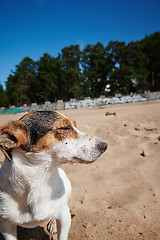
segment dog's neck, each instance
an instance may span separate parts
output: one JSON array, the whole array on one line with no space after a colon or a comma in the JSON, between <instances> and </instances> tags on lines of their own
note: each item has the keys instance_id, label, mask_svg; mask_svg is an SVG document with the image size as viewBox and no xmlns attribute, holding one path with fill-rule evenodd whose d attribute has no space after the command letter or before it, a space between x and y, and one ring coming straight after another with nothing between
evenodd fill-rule
<instances>
[{"instance_id":1,"label":"dog's neck","mask_svg":"<svg viewBox=\"0 0 160 240\"><path fill-rule=\"evenodd\" d=\"M11 152L12 156L12 160L10 163L6 158L2 166L1 173L1 183L5 189L8 189L7 184L11 185L10 188L12 192L13 190L13 195L16 194L20 196L24 195L26 190L27 192L28 190L33 193L40 187L38 186L43 186L44 192L44 194L47 194L47 189L45 189L45 184L49 185L48 182L51 181L51 177L53 181L57 181L55 180L59 177L58 170L58 166L56 162L54 165L54 162L50 154L46 152L36 153L26 153L20 149L15 149ZM41 194L43 197L43 193L41 190Z\"/></svg>"},{"instance_id":2,"label":"dog's neck","mask_svg":"<svg viewBox=\"0 0 160 240\"><path fill-rule=\"evenodd\" d=\"M29 171L28 174L32 174L32 171L35 176L37 170L40 174L40 171L45 172L52 171L53 169L58 167L58 165L57 161L54 161L51 156L51 153L46 151L37 153L33 152L24 152L23 150L19 149L14 149L11 154L12 154L12 161L14 165L16 168L21 170L22 171ZM25 174L26 176L26 173Z\"/></svg>"}]
</instances>

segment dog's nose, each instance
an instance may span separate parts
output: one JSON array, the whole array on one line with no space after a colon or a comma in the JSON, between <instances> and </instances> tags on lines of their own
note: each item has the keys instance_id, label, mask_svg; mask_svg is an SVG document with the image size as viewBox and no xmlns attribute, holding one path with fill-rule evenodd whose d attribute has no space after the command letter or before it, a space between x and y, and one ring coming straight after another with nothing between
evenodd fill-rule
<instances>
[{"instance_id":1,"label":"dog's nose","mask_svg":"<svg viewBox=\"0 0 160 240\"><path fill-rule=\"evenodd\" d=\"M105 152L108 146L106 142L101 142L97 144L99 149L101 152L101 153Z\"/></svg>"}]
</instances>

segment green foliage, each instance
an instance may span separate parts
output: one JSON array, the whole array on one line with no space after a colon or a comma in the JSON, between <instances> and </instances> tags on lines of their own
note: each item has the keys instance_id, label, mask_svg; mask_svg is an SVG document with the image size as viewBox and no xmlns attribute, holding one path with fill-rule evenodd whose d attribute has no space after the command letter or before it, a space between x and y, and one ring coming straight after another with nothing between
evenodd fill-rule
<instances>
[{"instance_id":1,"label":"green foliage","mask_svg":"<svg viewBox=\"0 0 160 240\"><path fill-rule=\"evenodd\" d=\"M35 98L36 101L39 102L43 102L46 100L55 101L55 100L57 96L57 78L56 71L57 67L56 63L57 63L55 58L50 56L49 54L45 53L40 59L37 63L38 66L37 71L37 76L35 84L36 89L38 89L38 91L36 91Z\"/></svg>"},{"instance_id":2,"label":"green foliage","mask_svg":"<svg viewBox=\"0 0 160 240\"><path fill-rule=\"evenodd\" d=\"M41 103L47 100L54 102L59 99L68 100L71 98L81 99L89 96L94 98L106 94L105 89L106 85L110 85L110 95L114 95L116 93L128 94L131 92L144 92L145 90L160 91L160 32L156 32L148 36L148 35L140 41L127 43L118 41L110 41L107 46L103 46L103 44L99 42L94 45L88 44L81 52L79 45L73 45L63 48L57 58L54 57L46 53L36 62L26 56L16 67L15 71L10 74L6 83L6 89L5 92L0 84L0 106L14 105L19 106L25 103L29 104L33 102Z\"/></svg>"},{"instance_id":3,"label":"green foliage","mask_svg":"<svg viewBox=\"0 0 160 240\"><path fill-rule=\"evenodd\" d=\"M145 37L141 42L141 43L143 46L143 50L146 57L146 66L149 72L148 73L147 83L149 88L151 91L155 91L160 90L160 77L159 79L160 71L160 32L155 32L155 33Z\"/></svg>"},{"instance_id":4,"label":"green foliage","mask_svg":"<svg viewBox=\"0 0 160 240\"><path fill-rule=\"evenodd\" d=\"M19 65L16 65L16 70L9 75L8 80L6 83L6 94L8 98L11 105L22 106L22 104L27 103L29 103L32 98L32 95L35 89L33 88L31 88L35 81L36 77L35 71L36 65L34 61L30 58L29 57L25 57L20 63Z\"/></svg>"},{"instance_id":5,"label":"green foliage","mask_svg":"<svg viewBox=\"0 0 160 240\"><path fill-rule=\"evenodd\" d=\"M106 67L105 50L104 46L99 42L95 45L90 45L88 44L85 48L82 54L82 66L84 70L83 72L84 76L83 83L85 92L84 93L85 96L89 95L92 97L98 97L103 94L103 96L105 92L104 92L106 84Z\"/></svg>"},{"instance_id":6,"label":"green foliage","mask_svg":"<svg viewBox=\"0 0 160 240\"><path fill-rule=\"evenodd\" d=\"M5 92L3 89L2 85L0 83L0 107L8 107L9 103Z\"/></svg>"},{"instance_id":7,"label":"green foliage","mask_svg":"<svg viewBox=\"0 0 160 240\"><path fill-rule=\"evenodd\" d=\"M63 90L64 88L64 99L66 100L70 98L80 98L81 96L81 84L80 86L81 79L80 62L81 52L79 48L79 45L71 45L70 47L66 47L62 49L62 53L60 57L61 62L64 75Z\"/></svg>"}]
</instances>

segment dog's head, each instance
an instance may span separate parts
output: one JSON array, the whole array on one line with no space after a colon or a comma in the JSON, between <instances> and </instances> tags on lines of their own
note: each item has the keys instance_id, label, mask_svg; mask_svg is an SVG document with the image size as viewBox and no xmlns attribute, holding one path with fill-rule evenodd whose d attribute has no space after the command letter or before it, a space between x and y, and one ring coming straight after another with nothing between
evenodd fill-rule
<instances>
[{"instance_id":1,"label":"dog's head","mask_svg":"<svg viewBox=\"0 0 160 240\"><path fill-rule=\"evenodd\" d=\"M107 147L107 143L102 141L98 138L92 137L78 130L74 121L71 120L59 113L52 111L36 111L25 115L17 121L14 121L5 125L0 128L0 148L7 152L15 148L20 149L27 153L35 153L46 152L50 154L53 159L58 159L59 162L84 162L88 163L94 161L105 151Z\"/></svg>"}]
</instances>

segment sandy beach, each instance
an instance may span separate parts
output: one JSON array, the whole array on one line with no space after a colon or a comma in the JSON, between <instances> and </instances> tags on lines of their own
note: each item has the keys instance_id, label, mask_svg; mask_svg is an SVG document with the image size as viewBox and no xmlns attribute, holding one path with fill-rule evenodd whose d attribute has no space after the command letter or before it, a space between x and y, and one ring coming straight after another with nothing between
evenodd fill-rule
<instances>
[{"instance_id":1,"label":"sandy beach","mask_svg":"<svg viewBox=\"0 0 160 240\"><path fill-rule=\"evenodd\" d=\"M68 110L59 111L76 121L77 126L80 130L102 139L108 143L108 149L97 161L92 164L87 165L83 164L76 164L72 165L68 164L61 166L65 171L72 184L72 192L69 204L72 216L72 223L69 235L69 240L110 240L114 239L119 240L156 240L160 239L160 101L152 102L132 104L107 106L100 108L95 108ZM34 239L36 240L47 239L40 230L23 230L21 227L18 231L19 239L24 240ZM0 126L9 121L19 119L23 114L15 115L0 115ZM4 158L2 153L0 153L0 159L2 163Z\"/></svg>"}]
</instances>

